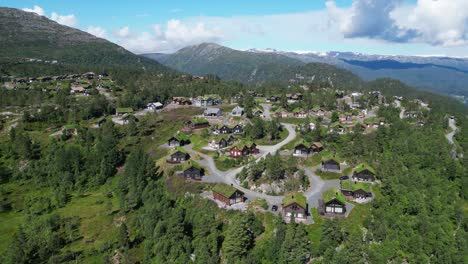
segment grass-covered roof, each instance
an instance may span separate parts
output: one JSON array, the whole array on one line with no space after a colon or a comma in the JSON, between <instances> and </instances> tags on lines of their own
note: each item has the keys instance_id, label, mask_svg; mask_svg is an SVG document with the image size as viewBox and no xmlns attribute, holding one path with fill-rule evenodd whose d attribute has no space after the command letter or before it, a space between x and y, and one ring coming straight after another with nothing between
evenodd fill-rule
<instances>
[{"instance_id":1,"label":"grass-covered roof","mask_svg":"<svg viewBox=\"0 0 468 264\"><path fill-rule=\"evenodd\" d=\"M122 113L133 113L133 109L131 108L117 108L117 112Z\"/></svg>"},{"instance_id":2,"label":"grass-covered roof","mask_svg":"<svg viewBox=\"0 0 468 264\"><path fill-rule=\"evenodd\" d=\"M331 188L327 190L323 193L323 198L324 202L326 202L330 201L335 198L339 201L345 204L346 200L344 196L341 192L334 188Z\"/></svg>"},{"instance_id":3,"label":"grass-covered roof","mask_svg":"<svg viewBox=\"0 0 468 264\"><path fill-rule=\"evenodd\" d=\"M354 172L359 173L367 169L368 170L375 175L376 173L374 169L366 163L363 163L359 164L356 168L355 166Z\"/></svg>"},{"instance_id":4,"label":"grass-covered roof","mask_svg":"<svg viewBox=\"0 0 468 264\"><path fill-rule=\"evenodd\" d=\"M205 124L209 123L208 120L207 120L203 118L195 118L190 121L194 124Z\"/></svg>"},{"instance_id":5,"label":"grass-covered roof","mask_svg":"<svg viewBox=\"0 0 468 264\"><path fill-rule=\"evenodd\" d=\"M218 183L211 189L214 191L218 193L223 195L224 196L229 198L230 197L238 190L234 187L224 183Z\"/></svg>"},{"instance_id":6,"label":"grass-covered roof","mask_svg":"<svg viewBox=\"0 0 468 264\"><path fill-rule=\"evenodd\" d=\"M361 189L367 192L370 192L371 188L371 184L368 183L358 182L350 180L343 180L345 181L341 181L341 189L345 190L354 191Z\"/></svg>"},{"instance_id":7,"label":"grass-covered roof","mask_svg":"<svg viewBox=\"0 0 468 264\"><path fill-rule=\"evenodd\" d=\"M303 194L296 192L292 192L294 193L290 193L286 194L282 201L282 206L284 207L292 204L295 203L304 208L307 208L307 202L306 198Z\"/></svg>"}]
</instances>

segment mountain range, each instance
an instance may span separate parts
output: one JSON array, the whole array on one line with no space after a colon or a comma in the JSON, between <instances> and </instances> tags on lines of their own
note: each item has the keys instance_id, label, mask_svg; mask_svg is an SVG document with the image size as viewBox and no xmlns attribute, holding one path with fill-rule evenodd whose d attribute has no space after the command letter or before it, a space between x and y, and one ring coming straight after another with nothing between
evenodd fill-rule
<instances>
[{"instance_id":1,"label":"mountain range","mask_svg":"<svg viewBox=\"0 0 468 264\"><path fill-rule=\"evenodd\" d=\"M367 55L359 53L347 52L288 52L271 49L252 49L244 51L236 50L212 43L203 43L198 45L186 47L172 54L153 53L141 55L155 60L169 67L196 75L215 74L224 79L235 80L252 84L259 84L279 76L283 76L282 72L297 69L309 63L320 63L332 65L349 71L368 81L380 78L394 78L414 87L442 94L468 97L468 59L462 58L409 56Z\"/></svg>"}]
</instances>

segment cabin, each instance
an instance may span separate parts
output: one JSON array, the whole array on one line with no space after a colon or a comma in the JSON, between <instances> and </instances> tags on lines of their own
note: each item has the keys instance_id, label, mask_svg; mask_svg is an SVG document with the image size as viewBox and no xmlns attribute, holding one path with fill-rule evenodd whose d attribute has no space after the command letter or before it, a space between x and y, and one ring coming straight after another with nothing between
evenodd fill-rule
<instances>
[{"instance_id":1,"label":"cabin","mask_svg":"<svg viewBox=\"0 0 468 264\"><path fill-rule=\"evenodd\" d=\"M175 137L171 137L168 141L168 146L172 147L181 146L181 144L180 140L179 140L176 138Z\"/></svg>"},{"instance_id":2,"label":"cabin","mask_svg":"<svg viewBox=\"0 0 468 264\"><path fill-rule=\"evenodd\" d=\"M321 170L324 171L333 171L337 172L340 171L340 164L339 162L332 158L324 160L321 163Z\"/></svg>"},{"instance_id":3,"label":"cabin","mask_svg":"<svg viewBox=\"0 0 468 264\"><path fill-rule=\"evenodd\" d=\"M219 104L219 100L212 97L197 97L197 98L193 100L193 104L196 106L200 107L204 107L217 105Z\"/></svg>"},{"instance_id":4,"label":"cabin","mask_svg":"<svg viewBox=\"0 0 468 264\"><path fill-rule=\"evenodd\" d=\"M71 89L70 91L72 94L85 93L86 91L87 90L80 85L72 85L70 89Z\"/></svg>"},{"instance_id":5,"label":"cabin","mask_svg":"<svg viewBox=\"0 0 468 264\"><path fill-rule=\"evenodd\" d=\"M191 167L183 171L183 174L186 179L199 180L201 180L204 175L204 170L199 168L197 168L193 166L191 166Z\"/></svg>"},{"instance_id":6,"label":"cabin","mask_svg":"<svg viewBox=\"0 0 468 264\"><path fill-rule=\"evenodd\" d=\"M229 152L229 156L233 158L239 158L243 156L242 153L242 152L239 148L235 146L236 147L231 148Z\"/></svg>"},{"instance_id":7,"label":"cabin","mask_svg":"<svg viewBox=\"0 0 468 264\"><path fill-rule=\"evenodd\" d=\"M297 223L305 223L307 219L307 201L304 195L300 193L295 192L293 193L286 194L282 201L282 215L285 222L288 223L292 220Z\"/></svg>"},{"instance_id":8,"label":"cabin","mask_svg":"<svg viewBox=\"0 0 468 264\"><path fill-rule=\"evenodd\" d=\"M228 145L232 145L236 140L236 138L231 135L230 135L227 140Z\"/></svg>"},{"instance_id":9,"label":"cabin","mask_svg":"<svg viewBox=\"0 0 468 264\"><path fill-rule=\"evenodd\" d=\"M322 144L323 143L317 142L313 142L311 146L312 152L317 153L323 150L324 148Z\"/></svg>"},{"instance_id":10,"label":"cabin","mask_svg":"<svg viewBox=\"0 0 468 264\"><path fill-rule=\"evenodd\" d=\"M172 103L174 104L181 105L190 105L192 104L191 100L188 99L184 97L173 97Z\"/></svg>"},{"instance_id":11,"label":"cabin","mask_svg":"<svg viewBox=\"0 0 468 264\"><path fill-rule=\"evenodd\" d=\"M62 127L62 134L68 136L74 136L78 135L78 131L77 126L73 124L69 124Z\"/></svg>"},{"instance_id":12,"label":"cabin","mask_svg":"<svg viewBox=\"0 0 468 264\"><path fill-rule=\"evenodd\" d=\"M279 97L273 96L272 96L267 100L270 102L278 102L279 101Z\"/></svg>"},{"instance_id":13,"label":"cabin","mask_svg":"<svg viewBox=\"0 0 468 264\"><path fill-rule=\"evenodd\" d=\"M252 144L249 149L251 155L252 154L258 154L260 151L257 147L255 143L252 143Z\"/></svg>"},{"instance_id":14,"label":"cabin","mask_svg":"<svg viewBox=\"0 0 468 264\"><path fill-rule=\"evenodd\" d=\"M224 134L231 134L232 132L232 130L230 128L225 125L224 125L219 129L219 133Z\"/></svg>"},{"instance_id":15,"label":"cabin","mask_svg":"<svg viewBox=\"0 0 468 264\"><path fill-rule=\"evenodd\" d=\"M342 193L337 190L333 188L326 190L323 194L323 199L319 201L319 214L327 216L343 216L346 212L346 201Z\"/></svg>"},{"instance_id":16,"label":"cabin","mask_svg":"<svg viewBox=\"0 0 468 264\"><path fill-rule=\"evenodd\" d=\"M307 112L306 112L302 110L300 111L298 111L294 112L294 117L299 118L306 118L308 116Z\"/></svg>"},{"instance_id":17,"label":"cabin","mask_svg":"<svg viewBox=\"0 0 468 264\"><path fill-rule=\"evenodd\" d=\"M242 156L246 156L250 155L251 151L250 153L250 148L244 145L244 147L242 149Z\"/></svg>"},{"instance_id":18,"label":"cabin","mask_svg":"<svg viewBox=\"0 0 468 264\"><path fill-rule=\"evenodd\" d=\"M139 122L139 119L135 116L132 114L124 114L121 119L122 120L122 124L125 125L129 123L130 122Z\"/></svg>"},{"instance_id":19,"label":"cabin","mask_svg":"<svg viewBox=\"0 0 468 264\"><path fill-rule=\"evenodd\" d=\"M223 138L221 138L217 144L218 148L221 149L226 148L228 146L228 142Z\"/></svg>"},{"instance_id":20,"label":"cabin","mask_svg":"<svg viewBox=\"0 0 468 264\"><path fill-rule=\"evenodd\" d=\"M151 111L158 110L163 108L163 104L159 102L154 102L156 103L148 103L146 107L146 109Z\"/></svg>"},{"instance_id":21,"label":"cabin","mask_svg":"<svg viewBox=\"0 0 468 264\"><path fill-rule=\"evenodd\" d=\"M304 144L300 144L294 147L293 156L308 156L310 153L310 148L306 147Z\"/></svg>"},{"instance_id":22,"label":"cabin","mask_svg":"<svg viewBox=\"0 0 468 264\"><path fill-rule=\"evenodd\" d=\"M230 206L234 204L241 203L245 201L244 194L243 192L237 189L231 185L229 185L222 183L218 183L213 187L212 191L214 199L221 202L227 206Z\"/></svg>"},{"instance_id":23,"label":"cabin","mask_svg":"<svg viewBox=\"0 0 468 264\"><path fill-rule=\"evenodd\" d=\"M341 191L347 200L364 199L372 198L372 193L370 190L370 184L366 183L348 180L342 180L341 182L340 180Z\"/></svg>"},{"instance_id":24,"label":"cabin","mask_svg":"<svg viewBox=\"0 0 468 264\"><path fill-rule=\"evenodd\" d=\"M184 162L190 159L190 155L181 151L174 152L176 153L171 154L169 160L166 161L169 163L171 163L176 164Z\"/></svg>"},{"instance_id":25,"label":"cabin","mask_svg":"<svg viewBox=\"0 0 468 264\"><path fill-rule=\"evenodd\" d=\"M239 117L243 115L244 113L244 108L240 107L241 106L237 106L231 111L231 115L234 116Z\"/></svg>"},{"instance_id":26,"label":"cabin","mask_svg":"<svg viewBox=\"0 0 468 264\"><path fill-rule=\"evenodd\" d=\"M277 117L282 118L288 118L290 114L288 114L290 113L284 110L281 111L277 112L276 115Z\"/></svg>"},{"instance_id":27,"label":"cabin","mask_svg":"<svg viewBox=\"0 0 468 264\"><path fill-rule=\"evenodd\" d=\"M205 119L201 118L197 118L187 122L185 125L185 129L200 129L204 128L209 127L209 122Z\"/></svg>"},{"instance_id":28,"label":"cabin","mask_svg":"<svg viewBox=\"0 0 468 264\"><path fill-rule=\"evenodd\" d=\"M355 168L352 176L353 180L360 181L370 182L374 182L376 174L374 169L368 165L363 163L359 165Z\"/></svg>"},{"instance_id":29,"label":"cabin","mask_svg":"<svg viewBox=\"0 0 468 264\"><path fill-rule=\"evenodd\" d=\"M94 123L93 127L98 128L102 127L102 126L106 121L107 123L107 120L105 116L101 116L103 117L98 118Z\"/></svg>"},{"instance_id":30,"label":"cabin","mask_svg":"<svg viewBox=\"0 0 468 264\"><path fill-rule=\"evenodd\" d=\"M116 110L116 114L117 116L121 116L127 114L131 114L133 113L133 109L131 108L117 108Z\"/></svg>"},{"instance_id":31,"label":"cabin","mask_svg":"<svg viewBox=\"0 0 468 264\"><path fill-rule=\"evenodd\" d=\"M233 133L237 135L239 134L243 134L244 132L242 126L238 125L237 125L233 127L232 132Z\"/></svg>"},{"instance_id":32,"label":"cabin","mask_svg":"<svg viewBox=\"0 0 468 264\"><path fill-rule=\"evenodd\" d=\"M217 108L206 108L204 112L204 116L211 117L220 117L222 116L222 112L221 109Z\"/></svg>"}]
</instances>

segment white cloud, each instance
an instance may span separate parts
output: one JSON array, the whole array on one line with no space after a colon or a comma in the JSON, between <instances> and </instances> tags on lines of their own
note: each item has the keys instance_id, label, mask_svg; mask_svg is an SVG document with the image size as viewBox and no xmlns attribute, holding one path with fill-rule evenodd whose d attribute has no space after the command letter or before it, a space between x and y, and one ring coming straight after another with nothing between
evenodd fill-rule
<instances>
[{"instance_id":1,"label":"white cloud","mask_svg":"<svg viewBox=\"0 0 468 264\"><path fill-rule=\"evenodd\" d=\"M55 21L60 24L72 27L75 27L78 23L78 21L74 14L66 15L61 15L55 12L52 12L50 18L49 16L50 19ZM42 16L47 16L46 13L43 8L39 7L41 6L34 5L33 8L24 8L21 10L28 12L32 12Z\"/></svg>"},{"instance_id":2,"label":"white cloud","mask_svg":"<svg viewBox=\"0 0 468 264\"><path fill-rule=\"evenodd\" d=\"M153 25L151 32L132 32L128 26L122 28L115 31L114 34L117 39L117 43L136 53L159 52L172 52L186 46L197 44L204 42L218 42L222 40L223 36L221 31L215 27L211 28L207 28L204 23L199 22L191 24L184 23L179 20L172 19L168 21L164 28L161 24Z\"/></svg>"},{"instance_id":3,"label":"white cloud","mask_svg":"<svg viewBox=\"0 0 468 264\"><path fill-rule=\"evenodd\" d=\"M102 38L106 38L106 30L101 27L95 26L89 26L87 30L87 32L97 37Z\"/></svg>"},{"instance_id":4,"label":"white cloud","mask_svg":"<svg viewBox=\"0 0 468 264\"><path fill-rule=\"evenodd\" d=\"M70 14L72 15L60 15L54 12L52 12L50 19L55 21L60 24L68 26L73 27L77 25L78 21L75 16L76 15Z\"/></svg>"},{"instance_id":5,"label":"white cloud","mask_svg":"<svg viewBox=\"0 0 468 264\"><path fill-rule=\"evenodd\" d=\"M425 43L436 46L463 46L468 44L468 1L464 0L452 0L448 1L442 0L437 1L433 0L418 0L416 4L405 5L402 0L354 0L351 8L338 8L334 1L327 1L326 6L330 17L330 21L338 23L340 31L345 38L364 38L384 40L390 42L404 42Z\"/></svg>"},{"instance_id":6,"label":"white cloud","mask_svg":"<svg viewBox=\"0 0 468 264\"><path fill-rule=\"evenodd\" d=\"M34 6L31 10L31 8L24 8L21 10L28 12L32 12L37 14L41 16L44 16L45 14L44 10L39 6L35 5Z\"/></svg>"}]
</instances>

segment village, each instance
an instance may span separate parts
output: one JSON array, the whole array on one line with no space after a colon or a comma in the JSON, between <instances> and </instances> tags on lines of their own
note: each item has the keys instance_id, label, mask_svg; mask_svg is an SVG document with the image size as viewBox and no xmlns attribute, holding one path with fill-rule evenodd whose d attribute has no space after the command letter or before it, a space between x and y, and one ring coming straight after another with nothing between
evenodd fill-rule
<instances>
[{"instance_id":1,"label":"village","mask_svg":"<svg viewBox=\"0 0 468 264\"><path fill-rule=\"evenodd\" d=\"M368 134L389 125L385 119L378 115L379 107L391 105L400 109L400 118L411 120L416 128L425 125L425 112L431 110L427 104L419 100L407 101L401 97L386 98L379 91L363 92L348 92L326 89L327 93L333 93L333 105L309 105L303 101L315 94L303 88L297 92L281 94L264 95L251 90L227 99L214 94L209 94L192 97L174 97L168 102L149 102L144 109L135 109L128 107L116 107L114 116L103 116L93 121L92 127L97 128L110 121L123 126L136 123L146 115L186 108L201 109L159 148L168 154L157 163L174 177L180 177L194 184L198 182L209 183L212 188L201 193L201 196L216 203L220 208L245 211L251 207L281 215L285 222L293 221L308 224L314 224L314 217L328 218L347 217L356 205L370 203L375 198L374 187L380 184L378 171L365 162L347 160L345 156L330 150L320 139L327 135L339 136L356 133ZM41 89L45 92L52 84L56 87L67 87L73 96L86 97L94 93L101 93L109 100L115 100L120 89L107 74L88 73L82 74L34 78L18 78L3 85L8 89ZM49 135L73 137L78 134L77 124L68 124ZM284 164L273 171L271 164ZM303 135L314 135L315 140Z\"/></svg>"}]
</instances>

